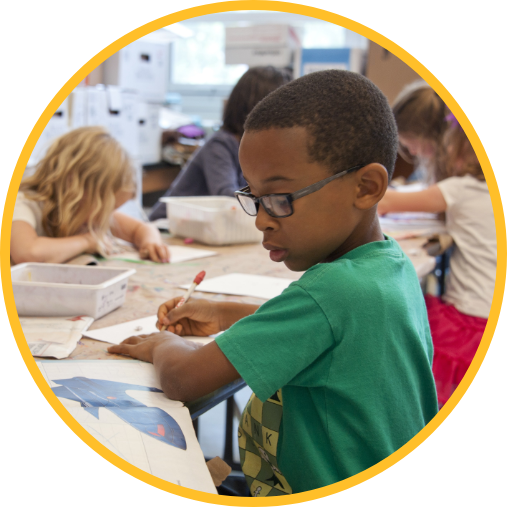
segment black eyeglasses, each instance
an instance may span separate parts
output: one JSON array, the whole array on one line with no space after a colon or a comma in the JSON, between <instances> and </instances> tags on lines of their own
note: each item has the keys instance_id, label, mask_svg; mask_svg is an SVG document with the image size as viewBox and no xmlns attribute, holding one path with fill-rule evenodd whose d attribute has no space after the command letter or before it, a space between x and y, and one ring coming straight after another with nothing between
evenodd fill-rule
<instances>
[{"instance_id":1,"label":"black eyeglasses","mask_svg":"<svg viewBox=\"0 0 507 507\"><path fill-rule=\"evenodd\" d=\"M365 166L365 164L358 165L338 173L318 182L304 188L291 194L269 194L259 197L255 197L249 192L250 188L247 186L235 192L237 199L246 213L251 216L257 216L260 203L268 214L273 217L280 218L291 216L294 212L292 204L295 200L315 192L319 190L332 181L349 173Z\"/></svg>"}]
</instances>

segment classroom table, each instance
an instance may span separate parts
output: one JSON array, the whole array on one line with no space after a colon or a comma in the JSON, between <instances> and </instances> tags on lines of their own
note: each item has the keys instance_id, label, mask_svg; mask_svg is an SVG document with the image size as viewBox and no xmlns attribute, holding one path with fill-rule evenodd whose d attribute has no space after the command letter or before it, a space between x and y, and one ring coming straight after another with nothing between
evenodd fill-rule
<instances>
[{"instance_id":1,"label":"classroom table","mask_svg":"<svg viewBox=\"0 0 507 507\"><path fill-rule=\"evenodd\" d=\"M207 279L234 272L287 278L293 280L299 279L302 273L291 272L283 263L274 263L269 258L268 252L259 244L251 244L217 247L206 246L194 243L190 247L215 251L218 255L175 264L163 264L131 263L119 260L101 260L100 265L136 268L136 273L129 278L125 303L119 308L94 322L89 329L97 329L149 316L155 314L160 304L174 297L181 297L185 291L179 285L190 283L199 271L205 270ZM227 408L225 449L223 459L234 468L238 468L232 458L233 450L233 430L234 394L245 387L245 381L239 379L187 405L197 431L197 418L226 399ZM110 344L83 337L67 360L130 360L130 357L107 353ZM420 279L435 269L435 259L427 255L422 248L425 238L416 238L398 241L412 262ZM252 297L214 294L195 291L192 297L220 301L240 302L260 305L266 301ZM166 236L165 241L170 245L184 245L184 240Z\"/></svg>"},{"instance_id":2,"label":"classroom table","mask_svg":"<svg viewBox=\"0 0 507 507\"><path fill-rule=\"evenodd\" d=\"M213 247L193 243L190 247L215 251L219 255L176 264L141 264L115 260L101 261L101 265L129 267L135 268L136 272L129 280L125 303L119 308L94 322L89 329L97 329L137 319L155 314L160 304L172 298L182 296L185 291L178 285L190 283L199 271L205 270L207 279L233 272L288 278L294 280L298 279L302 273L291 272L283 263L275 263L270 260L267 251L259 244L253 244ZM68 360L98 360L103 359L130 360L128 357L107 353L110 344L82 337ZM401 240L400 244L413 263L420 279L435 269L435 259L427 255L421 248L425 238ZM194 419L244 387L244 381L239 381L216 391L210 395L188 405ZM252 297L235 296L204 293L196 291L192 297L209 299L215 301L230 301L262 305L265 300ZM169 237L165 239L169 245L185 245L182 239Z\"/></svg>"},{"instance_id":3,"label":"classroom table","mask_svg":"<svg viewBox=\"0 0 507 507\"><path fill-rule=\"evenodd\" d=\"M293 280L299 279L302 274L290 271L283 263L275 263L270 260L267 251L259 244L251 244L215 247L192 243L190 247L215 251L219 255L176 264L145 264L131 263L119 260L108 260L99 262L103 266L130 267L137 271L129 280L125 303L119 308L94 322L89 330L97 329L149 316L155 314L160 304L172 298L182 296L186 290L178 288L180 284L189 284L200 270L205 270L207 279L234 272L287 278ZM422 248L425 238L415 238L398 241L412 262L420 279L432 272L435 267L435 258L427 255ZM68 359L82 360L87 359L107 359L128 360L128 357L107 353L109 344L82 337L74 351ZM195 291L192 298L204 298L215 301L228 301L262 305L266 300L252 297L214 294ZM182 239L169 237L165 241L170 245L185 245Z\"/></svg>"}]
</instances>

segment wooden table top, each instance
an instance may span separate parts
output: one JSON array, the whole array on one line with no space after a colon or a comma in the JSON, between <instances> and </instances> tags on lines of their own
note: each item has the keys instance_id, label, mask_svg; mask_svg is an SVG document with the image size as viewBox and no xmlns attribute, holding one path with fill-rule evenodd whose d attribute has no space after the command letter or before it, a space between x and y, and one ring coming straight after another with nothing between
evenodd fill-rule
<instances>
[{"instance_id":1,"label":"wooden table top","mask_svg":"<svg viewBox=\"0 0 507 507\"><path fill-rule=\"evenodd\" d=\"M293 280L299 279L302 274L290 271L283 263L276 263L271 261L267 252L260 244L251 244L217 247L206 246L194 243L190 247L216 251L218 255L181 263L160 265L156 264L137 264L116 260L103 261L100 265L111 266L132 267L137 271L129 280L125 303L119 308L94 322L89 329L97 329L149 316L155 314L160 304L175 297L183 295L185 291L177 286L190 283L199 271L205 270L207 279L230 273L244 273L287 278ZM128 360L128 357L110 354L106 351L110 344L82 337L76 348L68 359L81 360L113 359ZM424 237L399 241L402 248L412 261L420 278L433 271L436 259L428 256L420 247L425 241ZM251 297L235 296L205 293L195 291L193 298L205 298L215 301L225 301L261 304L266 300ZM176 238L167 238L167 243L171 245L183 245L183 240Z\"/></svg>"}]
</instances>

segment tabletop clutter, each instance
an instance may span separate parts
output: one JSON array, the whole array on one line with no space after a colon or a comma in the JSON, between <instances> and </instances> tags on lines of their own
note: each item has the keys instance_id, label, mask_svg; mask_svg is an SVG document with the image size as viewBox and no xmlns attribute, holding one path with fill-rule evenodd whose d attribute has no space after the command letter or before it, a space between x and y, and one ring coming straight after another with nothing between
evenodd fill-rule
<instances>
[{"instance_id":1,"label":"tabletop clutter","mask_svg":"<svg viewBox=\"0 0 507 507\"><path fill-rule=\"evenodd\" d=\"M78 422L108 448L139 468L170 482L197 490L216 494L216 489L230 472L230 467L219 458L214 458L206 463L193 428L189 409L181 403L169 400L163 395L154 373L153 365L131 360L118 361L110 355L108 360L76 360L70 361L38 360L37 364L55 394ZM131 267L134 262L139 269L156 270L168 277L185 262L195 274L200 270L192 266L218 254L215 250L170 244L171 262L165 266L140 259L139 254L128 247L93 266L66 264L28 263L12 266L11 273L15 301L22 328L32 355L42 358L68 359L85 339L116 344L133 335L157 332L156 302L152 304L151 315L135 319L123 314L114 325L100 325L106 316L120 310L126 299L140 297L131 278L137 271ZM173 235L192 239L197 242L217 246L260 242L262 235L255 227L255 220L242 212L234 199L222 198L170 199L170 226ZM210 277L208 291L217 294L244 294L267 299L280 293L292 280L258 276L257 283L245 285L244 275L255 280L256 276L230 273L224 277ZM187 337L203 344L213 341L213 337ZM174 288L179 292L189 288L179 282ZM140 424L140 417L151 424ZM117 438L111 438L112 433L118 433Z\"/></svg>"},{"instance_id":2,"label":"tabletop clutter","mask_svg":"<svg viewBox=\"0 0 507 507\"><path fill-rule=\"evenodd\" d=\"M218 460L206 464L193 428L189 411L182 403L169 400L163 395L154 373L153 365L133 360L78 360L69 361L39 360L38 365L51 388L76 420L112 451L136 466L170 482L194 489L217 494L216 488L230 472L230 468ZM22 329L32 354L38 357L63 359L70 356L83 336L111 343L118 343L129 336L157 332L156 304L151 315L136 319L127 319L114 325L95 326L93 331L88 330L92 323L119 309L125 303L130 279L136 272L127 262L150 264L139 259L131 252L97 261L105 265L87 266L64 264L25 263L11 267L13 292ZM244 213L235 199L226 197L164 197L167 206L169 229L175 238L190 238L202 244L215 246L240 245L239 249L251 249L253 242L259 250L263 234L255 228L255 218ZM220 276L207 276L196 290L207 293L256 298L267 300L279 295L294 279L248 273L225 273ZM142 266L138 269L163 270L167 278L186 262L193 262L194 277L201 269L202 262L215 263L220 252L171 244L171 264ZM411 216L411 222L402 224L401 218L385 221L385 227L400 238L426 234L431 225L426 216L418 227ZM135 424L137 416L150 418L154 428L146 430ZM116 439L108 439L112 425L122 434ZM186 283L177 284L177 289L187 290L193 277ZM214 337L192 338L203 343L211 341ZM125 445L125 439L139 447ZM135 291L128 297L137 297ZM124 410L125 402L131 408Z\"/></svg>"}]
</instances>

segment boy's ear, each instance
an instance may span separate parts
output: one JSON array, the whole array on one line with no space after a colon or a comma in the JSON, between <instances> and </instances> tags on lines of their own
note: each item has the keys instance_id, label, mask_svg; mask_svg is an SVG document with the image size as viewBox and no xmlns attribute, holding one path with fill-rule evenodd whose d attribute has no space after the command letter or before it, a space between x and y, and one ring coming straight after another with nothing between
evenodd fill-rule
<instances>
[{"instance_id":1,"label":"boy's ear","mask_svg":"<svg viewBox=\"0 0 507 507\"><path fill-rule=\"evenodd\" d=\"M383 197L388 186L389 177L386 168L382 165L378 163L371 163L360 169L356 173L356 192L354 205L357 209L364 210L370 209L378 203Z\"/></svg>"}]
</instances>

